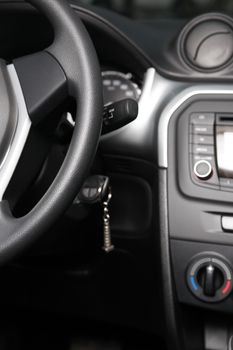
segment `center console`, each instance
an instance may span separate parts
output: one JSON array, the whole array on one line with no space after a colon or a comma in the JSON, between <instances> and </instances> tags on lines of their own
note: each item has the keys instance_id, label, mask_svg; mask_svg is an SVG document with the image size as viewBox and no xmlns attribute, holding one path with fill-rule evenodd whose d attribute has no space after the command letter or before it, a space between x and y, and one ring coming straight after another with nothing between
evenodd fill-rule
<instances>
[{"instance_id":1,"label":"center console","mask_svg":"<svg viewBox=\"0 0 233 350\"><path fill-rule=\"evenodd\" d=\"M160 174L160 222L163 282L166 314L170 331L173 336L173 346L180 350L183 346L175 344L175 339L183 339L186 350L233 350L233 172L233 85L230 75L233 70L233 20L229 17L219 14L207 14L196 18L188 23L181 32L172 48L176 53L176 57L185 75L186 80L170 80L171 92L166 100L158 121L158 162ZM163 85L168 82L160 76Z\"/></svg>"},{"instance_id":2,"label":"center console","mask_svg":"<svg viewBox=\"0 0 233 350\"><path fill-rule=\"evenodd\" d=\"M187 318L197 309L199 316L203 317L203 326L198 325L200 332L205 333L202 347L196 349L206 349L205 341L209 342L216 330L209 332L209 317L212 313L221 321L224 329L217 327L217 329L227 333L225 326L225 318L233 314L233 172L233 93L228 86L222 86L211 90L202 85L182 90L180 97L182 103L178 104L176 99L176 110L171 113L168 124L167 174L168 229L171 260L171 269L174 285L174 294L182 310L189 310ZM218 349L222 350L229 349L222 344ZM207 350L215 349L213 344ZM228 339L228 334L224 339Z\"/></svg>"},{"instance_id":3,"label":"center console","mask_svg":"<svg viewBox=\"0 0 233 350\"><path fill-rule=\"evenodd\" d=\"M176 286L179 300L185 302L205 307L224 310L233 313L233 299L230 293L232 289L233 243L233 116L233 99L231 93L219 94L213 91L212 95L201 92L186 100L175 113L171 119L169 126L169 139L174 147L168 147L168 195L169 217L169 230L171 242L171 249Z\"/></svg>"}]
</instances>

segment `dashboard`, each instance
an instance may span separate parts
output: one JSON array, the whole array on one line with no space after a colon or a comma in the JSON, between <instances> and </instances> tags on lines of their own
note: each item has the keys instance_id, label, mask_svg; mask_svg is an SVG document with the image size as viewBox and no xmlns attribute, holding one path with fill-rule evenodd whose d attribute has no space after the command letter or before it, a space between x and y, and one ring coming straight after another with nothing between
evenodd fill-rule
<instances>
[{"instance_id":1,"label":"dashboard","mask_svg":"<svg viewBox=\"0 0 233 350\"><path fill-rule=\"evenodd\" d=\"M232 44L233 22L231 18L222 14L205 14L189 21L159 21L141 23L140 29L133 28L133 24L126 24L124 19L113 18L114 24L122 28L136 49L142 50L149 65L145 65L143 83L140 87L139 114L136 121L113 134L104 136L100 144L114 164L114 156L131 159L141 159L157 166L157 171L150 170L157 182L156 191L152 192L158 202L157 214L151 214L159 223L158 232L155 226L151 226L157 246L155 250L160 258L160 271L156 273L161 276L163 308L165 315L165 321L170 337L168 348L187 349L232 349L231 325L232 303L233 273L232 242L232 187L232 59L233 55ZM142 178L142 173L132 167L130 173L135 173ZM143 204L148 203L148 197ZM142 201L142 197L135 200ZM139 216L140 211L135 209ZM179 333L181 328L183 336ZM149 254L149 248L145 251Z\"/></svg>"},{"instance_id":2,"label":"dashboard","mask_svg":"<svg viewBox=\"0 0 233 350\"><path fill-rule=\"evenodd\" d=\"M233 19L225 14L217 13L207 14L191 19L179 19L134 21L98 7L85 6L74 0L70 4L83 21L95 46L101 67L103 87L103 103L105 107L126 99L131 99L138 104L138 117L126 124L102 135L90 175L101 174L110 178L112 191L111 212L111 234L116 248L113 254L105 255L101 249L103 235L101 226L102 214L98 205L87 206L76 200L49 233L19 259L5 268L14 277L2 286L6 300L17 287L19 304L24 306L39 300L41 305L60 312L75 312L81 317L101 320L144 331L162 339L164 348L178 350L229 350L233 348L232 318L233 310L233 163L232 158L233 136ZM9 42L18 37L17 47L0 47L3 57L8 60L27 54L26 47L33 53L52 42L51 29L45 19L40 18L31 8L19 3L26 17L12 20L16 5L7 9L6 14L0 18L0 24L10 23ZM35 198L40 197L56 174L66 154L72 131L68 127L63 134L48 134L44 136L49 147L45 152L46 160L36 175L27 196L23 196L15 208L19 213L23 206L32 205ZM24 33L30 24L34 33L33 40ZM26 297L29 284L33 296L31 301ZM70 113L74 105L69 101ZM62 284L63 298L59 292Z\"/></svg>"},{"instance_id":3,"label":"dashboard","mask_svg":"<svg viewBox=\"0 0 233 350\"><path fill-rule=\"evenodd\" d=\"M141 94L141 89L138 82L134 79L133 74L129 72L125 73L119 71L109 70L102 70L103 88L103 93L104 105L119 101L128 98L133 99L138 102Z\"/></svg>"}]
</instances>

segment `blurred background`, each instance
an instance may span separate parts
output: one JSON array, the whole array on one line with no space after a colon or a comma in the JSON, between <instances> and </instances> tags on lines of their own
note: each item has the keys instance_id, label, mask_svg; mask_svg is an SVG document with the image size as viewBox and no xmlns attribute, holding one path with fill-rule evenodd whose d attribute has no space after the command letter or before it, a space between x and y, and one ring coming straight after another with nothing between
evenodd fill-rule
<instances>
[{"instance_id":1,"label":"blurred background","mask_svg":"<svg viewBox=\"0 0 233 350\"><path fill-rule=\"evenodd\" d=\"M138 19L157 18L155 17L164 18L188 18L200 14L207 12L212 12L217 11L224 12L230 15L233 15L233 0L82 0L83 3L97 5L113 10L129 17Z\"/></svg>"}]
</instances>

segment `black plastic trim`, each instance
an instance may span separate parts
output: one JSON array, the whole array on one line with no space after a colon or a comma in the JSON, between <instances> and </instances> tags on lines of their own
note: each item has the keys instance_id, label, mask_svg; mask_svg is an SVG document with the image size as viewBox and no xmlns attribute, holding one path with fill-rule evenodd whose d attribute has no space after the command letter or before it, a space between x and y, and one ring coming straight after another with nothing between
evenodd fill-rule
<instances>
[{"instance_id":1,"label":"black plastic trim","mask_svg":"<svg viewBox=\"0 0 233 350\"><path fill-rule=\"evenodd\" d=\"M181 328L179 325L177 316L178 316L176 303L175 302L175 293L173 281L172 276L171 266L170 247L169 235L168 218L168 208L167 201L168 197L167 188L167 170L163 169L159 169L159 181L158 185L159 191L159 201L160 223L160 241L161 261L162 279L163 301L164 309L165 313L166 331L166 337L168 348L171 348L175 350L180 350L183 348L183 344L181 342L181 335L180 337Z\"/></svg>"},{"instance_id":2,"label":"black plastic trim","mask_svg":"<svg viewBox=\"0 0 233 350\"><path fill-rule=\"evenodd\" d=\"M65 100L68 95L67 80L64 71L56 60L48 53L44 51L17 59L13 61L20 81L29 115L33 124L37 124L49 114L55 110L59 104L60 104Z\"/></svg>"}]
</instances>

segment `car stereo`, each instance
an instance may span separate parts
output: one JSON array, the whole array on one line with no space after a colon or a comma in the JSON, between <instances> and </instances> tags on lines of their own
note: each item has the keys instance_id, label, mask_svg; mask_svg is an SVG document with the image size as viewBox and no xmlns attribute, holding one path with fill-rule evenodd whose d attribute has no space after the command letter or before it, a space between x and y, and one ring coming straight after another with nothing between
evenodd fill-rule
<instances>
[{"instance_id":1,"label":"car stereo","mask_svg":"<svg viewBox=\"0 0 233 350\"><path fill-rule=\"evenodd\" d=\"M189 131L189 146L190 162L191 178L196 184L212 186L216 189L227 191L233 191L233 114L206 113L198 112L190 114Z\"/></svg>"}]
</instances>

